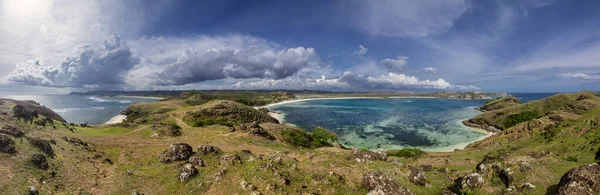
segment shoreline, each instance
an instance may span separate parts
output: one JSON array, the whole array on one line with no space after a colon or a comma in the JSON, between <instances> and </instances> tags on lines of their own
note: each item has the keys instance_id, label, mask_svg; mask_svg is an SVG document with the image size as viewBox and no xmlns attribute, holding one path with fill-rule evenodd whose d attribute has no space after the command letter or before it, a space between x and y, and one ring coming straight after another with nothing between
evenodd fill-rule
<instances>
[{"instance_id":1,"label":"shoreline","mask_svg":"<svg viewBox=\"0 0 600 195\"><path fill-rule=\"evenodd\" d=\"M165 99L167 98L160 97L144 96L138 96L122 95L118 95L113 97L119 97L132 98L136 98L151 99L155 99L160 100Z\"/></svg>"},{"instance_id":2,"label":"shoreline","mask_svg":"<svg viewBox=\"0 0 600 195\"><path fill-rule=\"evenodd\" d=\"M257 109L260 108L267 108L275 106L298 102L308 101L319 100L324 100L345 99L402 99L407 98L405 99L420 98L435 98L437 97L419 96L392 96L390 97L331 97L311 98L295 99L289 100L268 104L266 104L268 105L253 107Z\"/></svg>"},{"instance_id":3,"label":"shoreline","mask_svg":"<svg viewBox=\"0 0 600 195\"><path fill-rule=\"evenodd\" d=\"M117 115L113 117L108 121L104 124L117 124L121 123L126 120L127 116L126 115L122 115L120 114L118 115Z\"/></svg>"}]
</instances>

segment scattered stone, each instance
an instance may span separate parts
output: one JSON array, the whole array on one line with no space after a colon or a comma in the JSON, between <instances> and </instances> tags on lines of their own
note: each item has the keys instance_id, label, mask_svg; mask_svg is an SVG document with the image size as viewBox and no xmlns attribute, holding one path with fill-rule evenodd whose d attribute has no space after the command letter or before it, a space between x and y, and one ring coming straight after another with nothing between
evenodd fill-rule
<instances>
[{"instance_id":1,"label":"scattered stone","mask_svg":"<svg viewBox=\"0 0 600 195\"><path fill-rule=\"evenodd\" d=\"M134 189L132 193L132 195L141 195L143 194L139 193L139 191Z\"/></svg>"},{"instance_id":2,"label":"scattered stone","mask_svg":"<svg viewBox=\"0 0 600 195\"><path fill-rule=\"evenodd\" d=\"M264 171L276 171L276 167L271 163L270 162L266 162L262 164L261 163L260 168Z\"/></svg>"},{"instance_id":3,"label":"scattered stone","mask_svg":"<svg viewBox=\"0 0 600 195\"><path fill-rule=\"evenodd\" d=\"M482 176L478 173L470 173L462 178L461 181L461 189L477 189L482 187L484 183L484 180Z\"/></svg>"},{"instance_id":4,"label":"scattered stone","mask_svg":"<svg viewBox=\"0 0 600 195\"><path fill-rule=\"evenodd\" d=\"M286 186L290 184L291 182L290 178L286 175L280 173L276 173L277 176L279 180L281 185L284 186Z\"/></svg>"},{"instance_id":5,"label":"scattered stone","mask_svg":"<svg viewBox=\"0 0 600 195\"><path fill-rule=\"evenodd\" d=\"M240 163L241 165L242 161L241 159L238 155L232 154L224 154L226 155L222 155L220 159L220 165L224 165L226 166L233 165L237 163Z\"/></svg>"},{"instance_id":6,"label":"scattered stone","mask_svg":"<svg viewBox=\"0 0 600 195\"><path fill-rule=\"evenodd\" d=\"M311 183L315 184L316 185L331 185L334 183L330 179L325 176L321 174L313 174L311 178Z\"/></svg>"},{"instance_id":7,"label":"scattered stone","mask_svg":"<svg viewBox=\"0 0 600 195\"><path fill-rule=\"evenodd\" d=\"M53 158L54 157L54 153L50 143L49 141L39 138L28 137L27 139L31 145L38 148L48 156Z\"/></svg>"},{"instance_id":8,"label":"scattered stone","mask_svg":"<svg viewBox=\"0 0 600 195\"><path fill-rule=\"evenodd\" d=\"M361 186L366 189L370 191L369 194L376 194L397 195L415 195L411 191L398 183L389 178L388 176L378 171L369 171L363 175Z\"/></svg>"},{"instance_id":9,"label":"scattered stone","mask_svg":"<svg viewBox=\"0 0 600 195\"><path fill-rule=\"evenodd\" d=\"M28 195L39 195L39 193L36 187L34 186L30 186L29 188Z\"/></svg>"},{"instance_id":10,"label":"scattered stone","mask_svg":"<svg viewBox=\"0 0 600 195\"><path fill-rule=\"evenodd\" d=\"M216 181L218 181L222 180L222 179L227 172L227 169L226 168L222 168L221 170L220 168L214 176Z\"/></svg>"},{"instance_id":11,"label":"scattered stone","mask_svg":"<svg viewBox=\"0 0 600 195\"><path fill-rule=\"evenodd\" d=\"M1 128L3 129L0 129L0 133L10 135L17 138L20 137L24 136L24 133L15 126L13 125L6 125Z\"/></svg>"},{"instance_id":12,"label":"scattered stone","mask_svg":"<svg viewBox=\"0 0 600 195\"><path fill-rule=\"evenodd\" d=\"M15 143L12 139L5 135L0 135L0 152L5 153L13 154L17 152L16 151Z\"/></svg>"},{"instance_id":13,"label":"scattered stone","mask_svg":"<svg viewBox=\"0 0 600 195\"><path fill-rule=\"evenodd\" d=\"M418 169L414 168L412 168L409 177L408 177L411 182L416 185L425 186L427 183L426 178L424 172Z\"/></svg>"},{"instance_id":14,"label":"scattered stone","mask_svg":"<svg viewBox=\"0 0 600 195\"><path fill-rule=\"evenodd\" d=\"M500 178L507 187L512 185L511 184L513 183L514 179L514 174L511 170L510 168L503 168L505 169L500 170L499 175Z\"/></svg>"},{"instance_id":15,"label":"scattered stone","mask_svg":"<svg viewBox=\"0 0 600 195\"><path fill-rule=\"evenodd\" d=\"M533 170L533 169L530 164L529 162L521 161L519 165L521 173L522 172L528 172Z\"/></svg>"},{"instance_id":16,"label":"scattered stone","mask_svg":"<svg viewBox=\"0 0 600 195\"><path fill-rule=\"evenodd\" d=\"M249 190L254 191L258 188L257 187L251 184L244 180L241 180L240 182L240 186L245 190Z\"/></svg>"},{"instance_id":17,"label":"scattered stone","mask_svg":"<svg viewBox=\"0 0 600 195\"><path fill-rule=\"evenodd\" d=\"M476 171L481 174L488 172L488 170L486 164L480 163L476 166Z\"/></svg>"},{"instance_id":18,"label":"scattered stone","mask_svg":"<svg viewBox=\"0 0 600 195\"><path fill-rule=\"evenodd\" d=\"M556 193L560 195L573 194L600 194L600 165L595 163L593 164L585 165L573 168L563 175L558 185L558 193Z\"/></svg>"},{"instance_id":19,"label":"scattered stone","mask_svg":"<svg viewBox=\"0 0 600 195\"><path fill-rule=\"evenodd\" d=\"M164 163L168 163L174 161L186 160L189 159L193 152L192 148L189 144L185 143L177 143L175 144L171 144L168 149L162 152L157 158L158 161Z\"/></svg>"},{"instance_id":20,"label":"scattered stone","mask_svg":"<svg viewBox=\"0 0 600 195\"><path fill-rule=\"evenodd\" d=\"M89 144L77 138L73 138L63 137L63 140L69 143L70 143L75 146L80 146L84 148L89 151L94 151Z\"/></svg>"},{"instance_id":21,"label":"scattered stone","mask_svg":"<svg viewBox=\"0 0 600 195\"><path fill-rule=\"evenodd\" d=\"M330 176L335 178L339 181L344 181L344 180L343 176L340 175L331 171L329 171L329 174Z\"/></svg>"},{"instance_id":22,"label":"scattered stone","mask_svg":"<svg viewBox=\"0 0 600 195\"><path fill-rule=\"evenodd\" d=\"M188 161L189 163L195 166L202 167L206 166L205 165L203 160L198 156L193 156L188 159Z\"/></svg>"},{"instance_id":23,"label":"scattered stone","mask_svg":"<svg viewBox=\"0 0 600 195\"><path fill-rule=\"evenodd\" d=\"M47 163L46 156L43 154L39 153L37 154L32 154L30 158L30 162L35 166L39 168L39 169L46 170L49 168L48 161Z\"/></svg>"},{"instance_id":24,"label":"scattered stone","mask_svg":"<svg viewBox=\"0 0 600 195\"><path fill-rule=\"evenodd\" d=\"M510 186L504 190L504 194L506 195L509 195L516 194L517 190L515 186Z\"/></svg>"},{"instance_id":25,"label":"scattered stone","mask_svg":"<svg viewBox=\"0 0 600 195\"><path fill-rule=\"evenodd\" d=\"M359 149L353 148L351 154L347 158L348 160L352 160L356 162L367 162L377 160L382 161L386 161L387 159L387 154L383 153L380 153L372 152L368 150Z\"/></svg>"},{"instance_id":26,"label":"scattered stone","mask_svg":"<svg viewBox=\"0 0 600 195\"><path fill-rule=\"evenodd\" d=\"M277 187L277 185L269 183L265 189L265 191L275 191Z\"/></svg>"},{"instance_id":27,"label":"scattered stone","mask_svg":"<svg viewBox=\"0 0 600 195\"><path fill-rule=\"evenodd\" d=\"M187 181L187 179L196 175L199 173L197 169L192 164L188 163L189 164L185 164L180 170L179 174L178 179L183 182Z\"/></svg>"},{"instance_id":28,"label":"scattered stone","mask_svg":"<svg viewBox=\"0 0 600 195\"><path fill-rule=\"evenodd\" d=\"M525 189L530 191L535 189L536 186L530 183L524 183L521 187L521 189L525 190Z\"/></svg>"},{"instance_id":29,"label":"scattered stone","mask_svg":"<svg viewBox=\"0 0 600 195\"><path fill-rule=\"evenodd\" d=\"M221 151L220 150L219 148L215 146L205 145L201 145L197 147L198 153L202 155L211 154L217 154Z\"/></svg>"}]
</instances>

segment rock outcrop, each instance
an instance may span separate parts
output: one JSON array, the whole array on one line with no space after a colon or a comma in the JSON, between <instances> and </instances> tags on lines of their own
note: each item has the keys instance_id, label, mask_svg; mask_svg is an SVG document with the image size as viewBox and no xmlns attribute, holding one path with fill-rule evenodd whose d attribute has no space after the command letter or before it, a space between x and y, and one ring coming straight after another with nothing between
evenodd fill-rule
<instances>
[{"instance_id":1,"label":"rock outcrop","mask_svg":"<svg viewBox=\"0 0 600 195\"><path fill-rule=\"evenodd\" d=\"M158 161L164 163L172 162L173 161L188 160L193 153L193 149L192 148L189 144L185 143L177 143L175 144L171 144L168 149L162 152L157 158Z\"/></svg>"},{"instance_id":2,"label":"rock outcrop","mask_svg":"<svg viewBox=\"0 0 600 195\"><path fill-rule=\"evenodd\" d=\"M356 162L360 162L379 161L386 161L387 159L387 154L384 152L372 152L368 150L356 149L352 149L350 156L347 157L348 160L352 160Z\"/></svg>"},{"instance_id":3,"label":"rock outcrop","mask_svg":"<svg viewBox=\"0 0 600 195\"><path fill-rule=\"evenodd\" d=\"M189 158L188 162L193 165L196 166L201 167L205 166L204 161L198 156L193 156Z\"/></svg>"},{"instance_id":4,"label":"rock outcrop","mask_svg":"<svg viewBox=\"0 0 600 195\"><path fill-rule=\"evenodd\" d=\"M412 167L411 172L408 177L411 182L416 185L425 186L427 185L427 182L426 177L424 172L418 169Z\"/></svg>"},{"instance_id":5,"label":"rock outcrop","mask_svg":"<svg viewBox=\"0 0 600 195\"><path fill-rule=\"evenodd\" d=\"M484 184L484 180L482 176L478 173L470 173L462 178L461 181L461 188L462 190L469 189L476 189L481 188Z\"/></svg>"},{"instance_id":6,"label":"rock outcrop","mask_svg":"<svg viewBox=\"0 0 600 195\"><path fill-rule=\"evenodd\" d=\"M31 145L37 148L38 148L48 156L52 158L54 157L54 152L51 146L51 143L47 140L41 139L43 138L28 137L27 139Z\"/></svg>"},{"instance_id":7,"label":"rock outcrop","mask_svg":"<svg viewBox=\"0 0 600 195\"><path fill-rule=\"evenodd\" d=\"M38 154L32 154L30 158L30 162L35 166L40 169L45 170L47 170L49 167L47 160L45 155L40 153L36 153Z\"/></svg>"},{"instance_id":8,"label":"rock outcrop","mask_svg":"<svg viewBox=\"0 0 600 195\"><path fill-rule=\"evenodd\" d=\"M14 125L6 125L1 128L3 129L0 129L0 133L10 135L17 138L25 136L23 135L25 134Z\"/></svg>"},{"instance_id":9,"label":"rock outcrop","mask_svg":"<svg viewBox=\"0 0 600 195\"><path fill-rule=\"evenodd\" d=\"M202 155L211 154L216 154L220 153L220 149L219 148L215 146L205 145L201 145L197 147L197 149L198 153Z\"/></svg>"},{"instance_id":10,"label":"rock outcrop","mask_svg":"<svg viewBox=\"0 0 600 195\"><path fill-rule=\"evenodd\" d=\"M397 195L411 195L415 194L408 189L396 182L391 179L386 175L378 171L369 171L363 175L361 186L366 189L370 191L369 194L376 194Z\"/></svg>"},{"instance_id":11,"label":"rock outcrop","mask_svg":"<svg viewBox=\"0 0 600 195\"><path fill-rule=\"evenodd\" d=\"M185 164L180 170L179 174L178 179L183 182L187 181L190 177L192 177L196 175L198 175L199 171L195 168L195 166L189 163L187 164Z\"/></svg>"},{"instance_id":12,"label":"rock outcrop","mask_svg":"<svg viewBox=\"0 0 600 195\"><path fill-rule=\"evenodd\" d=\"M226 155L222 155L220 159L220 165L228 166L231 165L235 165L237 163L241 164L242 162L241 158L237 155L233 154L224 154Z\"/></svg>"},{"instance_id":13,"label":"rock outcrop","mask_svg":"<svg viewBox=\"0 0 600 195\"><path fill-rule=\"evenodd\" d=\"M40 116L40 115L49 119L55 120L63 122L66 122L62 117L50 109L47 108L34 101L23 101L8 99L0 99L1 101L11 103L16 105L12 108L14 118L23 120L29 122L36 118Z\"/></svg>"},{"instance_id":14,"label":"rock outcrop","mask_svg":"<svg viewBox=\"0 0 600 195\"><path fill-rule=\"evenodd\" d=\"M504 168L499 171L499 176L500 178L507 187L511 186L514 180L514 174L511 168Z\"/></svg>"},{"instance_id":15,"label":"rock outcrop","mask_svg":"<svg viewBox=\"0 0 600 195\"><path fill-rule=\"evenodd\" d=\"M9 137L5 135L1 135L0 133L0 152L5 153L13 154L17 152L16 151L15 142Z\"/></svg>"},{"instance_id":16,"label":"rock outcrop","mask_svg":"<svg viewBox=\"0 0 600 195\"><path fill-rule=\"evenodd\" d=\"M557 194L562 195L573 194L588 195L596 194L600 194L600 165L596 163L593 164L580 166L570 170L562 176L560 181L558 185L558 190Z\"/></svg>"}]
</instances>

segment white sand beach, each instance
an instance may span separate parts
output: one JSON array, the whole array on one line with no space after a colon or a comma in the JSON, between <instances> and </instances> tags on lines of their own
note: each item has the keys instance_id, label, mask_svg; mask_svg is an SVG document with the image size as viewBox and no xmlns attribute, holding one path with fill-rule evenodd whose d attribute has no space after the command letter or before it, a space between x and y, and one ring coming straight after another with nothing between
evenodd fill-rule
<instances>
[{"instance_id":1,"label":"white sand beach","mask_svg":"<svg viewBox=\"0 0 600 195\"><path fill-rule=\"evenodd\" d=\"M126 115L117 115L113 117L107 122L104 124L118 124L123 122L127 117Z\"/></svg>"}]
</instances>

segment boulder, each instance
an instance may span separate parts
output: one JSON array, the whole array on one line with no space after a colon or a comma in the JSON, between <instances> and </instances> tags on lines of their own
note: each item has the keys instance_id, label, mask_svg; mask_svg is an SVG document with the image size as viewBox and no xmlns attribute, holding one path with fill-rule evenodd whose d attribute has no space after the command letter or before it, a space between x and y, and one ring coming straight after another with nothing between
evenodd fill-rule
<instances>
[{"instance_id":1,"label":"boulder","mask_svg":"<svg viewBox=\"0 0 600 195\"><path fill-rule=\"evenodd\" d=\"M233 154L224 154L226 155L222 155L220 159L220 165L229 166L229 165L233 165L237 163L241 164L242 162L241 158L237 155Z\"/></svg>"},{"instance_id":2,"label":"boulder","mask_svg":"<svg viewBox=\"0 0 600 195\"><path fill-rule=\"evenodd\" d=\"M351 152L350 156L347 157L348 160L352 160L356 162L366 162L378 160L381 161L386 161L388 156L384 153L380 153L372 152L368 150L358 149L354 148Z\"/></svg>"},{"instance_id":3,"label":"boulder","mask_svg":"<svg viewBox=\"0 0 600 195\"><path fill-rule=\"evenodd\" d=\"M5 135L1 135L0 133L0 152L5 153L13 154L17 152L16 151L15 143L12 139Z\"/></svg>"},{"instance_id":4,"label":"boulder","mask_svg":"<svg viewBox=\"0 0 600 195\"><path fill-rule=\"evenodd\" d=\"M478 173L470 173L462 178L461 181L461 189L477 189L482 187L484 183L484 180L482 176Z\"/></svg>"},{"instance_id":5,"label":"boulder","mask_svg":"<svg viewBox=\"0 0 600 195\"><path fill-rule=\"evenodd\" d=\"M500 178L507 187L512 185L512 184L514 180L514 174L510 168L505 168L499 171L499 176Z\"/></svg>"},{"instance_id":6,"label":"boulder","mask_svg":"<svg viewBox=\"0 0 600 195\"><path fill-rule=\"evenodd\" d=\"M183 182L187 181L189 178L194 176L198 174L199 172L195 167L195 166L189 163L187 164L185 164L180 170L179 174L178 179Z\"/></svg>"},{"instance_id":7,"label":"boulder","mask_svg":"<svg viewBox=\"0 0 600 195\"><path fill-rule=\"evenodd\" d=\"M3 129L0 129L0 133L10 135L17 138L20 137L24 136L24 133L15 126L13 125L6 125L1 128Z\"/></svg>"},{"instance_id":8,"label":"boulder","mask_svg":"<svg viewBox=\"0 0 600 195\"><path fill-rule=\"evenodd\" d=\"M206 166L205 165L203 160L198 156L193 156L188 159L188 161L189 163L195 166L202 167Z\"/></svg>"},{"instance_id":9,"label":"boulder","mask_svg":"<svg viewBox=\"0 0 600 195\"><path fill-rule=\"evenodd\" d=\"M423 170L425 172L429 172L434 171L434 169L432 165L422 165L420 166L421 170Z\"/></svg>"},{"instance_id":10,"label":"boulder","mask_svg":"<svg viewBox=\"0 0 600 195\"><path fill-rule=\"evenodd\" d=\"M486 164L480 163L476 166L476 170L477 172L482 174L487 172L488 170Z\"/></svg>"},{"instance_id":11,"label":"boulder","mask_svg":"<svg viewBox=\"0 0 600 195\"><path fill-rule=\"evenodd\" d=\"M221 151L220 150L219 148L215 146L205 145L201 145L197 147L197 149L198 153L202 155L211 154L217 154Z\"/></svg>"},{"instance_id":12,"label":"boulder","mask_svg":"<svg viewBox=\"0 0 600 195\"><path fill-rule=\"evenodd\" d=\"M27 194L30 195L39 195L39 193L36 187L34 186L30 186Z\"/></svg>"},{"instance_id":13,"label":"boulder","mask_svg":"<svg viewBox=\"0 0 600 195\"><path fill-rule=\"evenodd\" d=\"M536 186L530 183L524 183L521 187L522 190L526 190L530 191L534 190Z\"/></svg>"},{"instance_id":14,"label":"boulder","mask_svg":"<svg viewBox=\"0 0 600 195\"><path fill-rule=\"evenodd\" d=\"M425 186L427 183L426 178L424 172L418 169L413 168L411 171L410 175L408 177L411 182L416 185Z\"/></svg>"},{"instance_id":15,"label":"boulder","mask_svg":"<svg viewBox=\"0 0 600 195\"><path fill-rule=\"evenodd\" d=\"M54 153L50 142L41 138L28 137L27 139L31 145L38 148L48 156L53 158L54 157Z\"/></svg>"},{"instance_id":16,"label":"boulder","mask_svg":"<svg viewBox=\"0 0 600 195\"><path fill-rule=\"evenodd\" d=\"M39 169L46 170L49 168L48 161L47 163L46 157L44 154L38 153L36 154L32 154L30 158L30 162L35 166L39 168Z\"/></svg>"},{"instance_id":17,"label":"boulder","mask_svg":"<svg viewBox=\"0 0 600 195\"><path fill-rule=\"evenodd\" d=\"M593 164L585 165L573 168L563 175L558 185L558 190L557 194L561 195L572 194L580 194L584 195L589 194L600 194L600 165L596 163Z\"/></svg>"},{"instance_id":18,"label":"boulder","mask_svg":"<svg viewBox=\"0 0 600 195\"><path fill-rule=\"evenodd\" d=\"M193 153L193 149L192 148L189 144L183 143L177 143L175 144L171 144L168 149L162 152L157 158L158 161L164 163L168 163L173 161L188 160L192 154Z\"/></svg>"},{"instance_id":19,"label":"boulder","mask_svg":"<svg viewBox=\"0 0 600 195\"><path fill-rule=\"evenodd\" d=\"M240 183L240 187L241 185L242 189L246 190L250 190L252 191L257 190L257 187L251 184L244 180L241 180Z\"/></svg>"},{"instance_id":20,"label":"boulder","mask_svg":"<svg viewBox=\"0 0 600 195\"><path fill-rule=\"evenodd\" d=\"M227 173L227 169L226 168L222 168L221 170L220 168L214 176L216 181L218 181L222 180L222 179L225 175Z\"/></svg>"},{"instance_id":21,"label":"boulder","mask_svg":"<svg viewBox=\"0 0 600 195\"><path fill-rule=\"evenodd\" d=\"M361 186L366 189L370 191L369 194L376 194L397 195L411 195L415 194L408 189L396 182L391 179L386 175L378 171L369 171L363 175Z\"/></svg>"}]
</instances>

